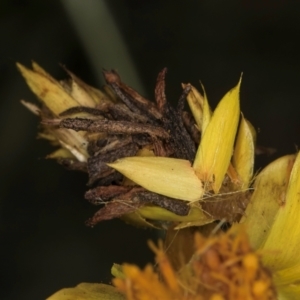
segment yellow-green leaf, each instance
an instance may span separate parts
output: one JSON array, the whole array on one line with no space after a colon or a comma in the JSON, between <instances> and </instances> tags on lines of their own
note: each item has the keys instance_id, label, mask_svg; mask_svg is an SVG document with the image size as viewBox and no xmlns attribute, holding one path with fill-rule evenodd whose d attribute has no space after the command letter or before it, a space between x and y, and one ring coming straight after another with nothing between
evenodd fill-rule
<instances>
[{"instance_id":1,"label":"yellow-green leaf","mask_svg":"<svg viewBox=\"0 0 300 300\"><path fill-rule=\"evenodd\" d=\"M215 110L205 130L200 143L193 166L198 176L204 183L210 182L214 191L216 194L220 188L229 165L233 150L233 146L238 124L240 111L239 104L239 94L241 78L238 85L228 92L222 99Z\"/></svg>"},{"instance_id":2,"label":"yellow-green leaf","mask_svg":"<svg viewBox=\"0 0 300 300\"><path fill-rule=\"evenodd\" d=\"M97 283L82 283L73 288L65 288L57 292L48 298L47 300L79 300L125 300L125 296L121 294L113 287L109 285Z\"/></svg>"},{"instance_id":3,"label":"yellow-green leaf","mask_svg":"<svg viewBox=\"0 0 300 300\"><path fill-rule=\"evenodd\" d=\"M291 170L295 159L295 155L287 155L276 160L270 164L263 170L260 173L257 177L254 184L254 192L249 203L242 219L241 223L245 224L249 238L251 246L255 249L259 248L266 239L269 231L273 224L275 215L285 199L285 195Z\"/></svg>"},{"instance_id":4,"label":"yellow-green leaf","mask_svg":"<svg viewBox=\"0 0 300 300\"><path fill-rule=\"evenodd\" d=\"M150 191L173 198L189 201L195 201L200 200L203 194L202 182L199 180L190 164L190 162L186 160L162 157L128 157L120 159L113 163L107 164L111 167L115 169L139 185Z\"/></svg>"}]
</instances>

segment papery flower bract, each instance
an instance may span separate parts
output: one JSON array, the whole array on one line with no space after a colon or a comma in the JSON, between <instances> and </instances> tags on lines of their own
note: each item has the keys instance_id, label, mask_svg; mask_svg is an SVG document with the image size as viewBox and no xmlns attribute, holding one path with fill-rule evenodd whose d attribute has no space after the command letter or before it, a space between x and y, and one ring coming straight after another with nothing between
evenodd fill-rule
<instances>
[{"instance_id":1,"label":"papery flower bract","mask_svg":"<svg viewBox=\"0 0 300 300\"><path fill-rule=\"evenodd\" d=\"M239 97L240 81L237 86L227 93L220 102L214 112L205 130L202 134L200 145L197 152L193 166L198 177L206 184L211 185L215 193L219 191L229 166L232 155L234 142L239 119L240 110L239 109Z\"/></svg>"},{"instance_id":2,"label":"papery flower bract","mask_svg":"<svg viewBox=\"0 0 300 300\"><path fill-rule=\"evenodd\" d=\"M159 193L172 198L190 201L196 201L201 199L203 195L203 188L201 183L195 173L189 161L180 159L160 157L141 157L138 156L134 157L130 157L119 160L113 163L108 164L110 167L114 168L125 176L146 189L155 192L160 191ZM147 180L147 178L151 178L151 180Z\"/></svg>"},{"instance_id":3,"label":"papery flower bract","mask_svg":"<svg viewBox=\"0 0 300 300\"><path fill-rule=\"evenodd\" d=\"M237 136L232 159L233 166L238 174L241 185L239 188L243 189L244 188L248 188L250 184L253 177L254 167L255 146L256 140L256 134L255 130L250 122L245 119L243 115L242 115Z\"/></svg>"},{"instance_id":4,"label":"papery flower bract","mask_svg":"<svg viewBox=\"0 0 300 300\"><path fill-rule=\"evenodd\" d=\"M91 91L88 92L83 89L89 86L85 85L81 85L73 79L72 83L72 87L68 87L66 84L62 84L56 80L36 63L32 63L33 70L28 69L17 62L17 66L30 88L48 110L45 114L47 114L47 117L58 118L60 114L70 108L82 105L90 107L95 107L97 102L95 94L93 95ZM50 155L50 158L60 158L60 154L64 157L74 157L81 162L86 162L89 155L87 151L88 140L87 135L81 132L77 132L61 128L53 128L44 126L45 133L44 133L43 137L51 138L61 146L64 150ZM98 96L102 101L105 97L104 93L101 98L101 93L99 90ZM41 114L44 112L38 109ZM109 101L107 96L105 101Z\"/></svg>"},{"instance_id":5,"label":"papery flower bract","mask_svg":"<svg viewBox=\"0 0 300 300\"><path fill-rule=\"evenodd\" d=\"M280 206L285 202L285 195L290 175L295 159L296 155L287 155L276 160L263 169L256 177L253 187L254 188L254 192L248 205L244 215L241 220L241 222L247 229L249 235L249 239L252 246L257 249L263 244L275 220L275 216Z\"/></svg>"}]
</instances>

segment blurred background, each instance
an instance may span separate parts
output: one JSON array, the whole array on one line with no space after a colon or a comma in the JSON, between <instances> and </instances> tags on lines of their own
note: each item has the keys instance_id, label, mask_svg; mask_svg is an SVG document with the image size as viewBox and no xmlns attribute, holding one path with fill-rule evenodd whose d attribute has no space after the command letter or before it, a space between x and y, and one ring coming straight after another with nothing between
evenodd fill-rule
<instances>
[{"instance_id":1,"label":"blurred background","mask_svg":"<svg viewBox=\"0 0 300 300\"><path fill-rule=\"evenodd\" d=\"M168 67L167 84L167 98L176 103L181 91L180 82L189 82L198 87L200 79L205 86L210 103L213 108L223 95L236 84L242 71L241 110L258 131L258 144L274 148L278 151L271 156L258 156L257 167L261 167L274 158L297 151L300 140L300 102L299 91L300 69L300 2L285 0L189 0L185 1L91 0L1 0L0 9L0 175L0 272L1 276L0 299L43 299L63 287L73 286L81 282L110 282L110 270L112 263L133 262L142 266L153 257L146 244L147 238L156 239L155 231L136 229L117 220L105 222L92 229L85 227L84 223L97 209L84 200L87 178L84 174L66 171L54 162L43 158L53 150L47 142L36 139L38 119L21 106L20 99L36 101L15 68L16 61L29 66L32 60L36 61L55 77L61 80L67 76L58 64L63 64L89 84L99 87L104 83L101 74L102 68L115 68L126 82L152 100L157 73L164 67Z\"/></svg>"}]
</instances>

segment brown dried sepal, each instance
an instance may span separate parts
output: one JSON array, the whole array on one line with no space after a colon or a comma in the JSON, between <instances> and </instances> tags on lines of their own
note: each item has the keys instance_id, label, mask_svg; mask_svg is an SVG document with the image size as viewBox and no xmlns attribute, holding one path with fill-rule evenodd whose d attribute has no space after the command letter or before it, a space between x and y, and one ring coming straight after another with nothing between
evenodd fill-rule
<instances>
[{"instance_id":1,"label":"brown dried sepal","mask_svg":"<svg viewBox=\"0 0 300 300\"><path fill-rule=\"evenodd\" d=\"M120 217L135 211L141 207L147 205L155 205L161 207L181 216L186 216L189 212L190 207L183 201L156 194L157 193L150 192L141 187L123 186L117 186L112 185L108 186L99 186L86 192L85 197L88 201L95 205L105 204L99 211L86 223L91 226L102 221Z\"/></svg>"},{"instance_id":2,"label":"brown dried sepal","mask_svg":"<svg viewBox=\"0 0 300 300\"><path fill-rule=\"evenodd\" d=\"M85 199L86 199L91 203L95 205L98 205L103 204L108 201L115 197L128 192L133 188L129 186L123 186L111 185L109 186L99 186L86 192L85 195Z\"/></svg>"},{"instance_id":3,"label":"brown dried sepal","mask_svg":"<svg viewBox=\"0 0 300 300\"><path fill-rule=\"evenodd\" d=\"M150 119L158 120L162 118L161 114L157 108L154 103L146 99L133 89L121 81L120 77L115 70L110 71L104 71L103 73L106 81L112 88L115 92L128 107L131 108L133 107L133 111L140 111L147 115Z\"/></svg>"},{"instance_id":4,"label":"brown dried sepal","mask_svg":"<svg viewBox=\"0 0 300 300\"><path fill-rule=\"evenodd\" d=\"M132 213L142 206L140 203L135 203L134 201L130 200L124 200L124 199L121 201L115 200L108 203L101 209L97 212L94 215L94 216L86 221L86 225L92 227L96 225L96 224L105 220L109 220L111 219L118 218L126 214Z\"/></svg>"},{"instance_id":5,"label":"brown dried sepal","mask_svg":"<svg viewBox=\"0 0 300 300\"><path fill-rule=\"evenodd\" d=\"M138 193L135 197L138 201L142 203L153 204L160 207L170 211L180 216L184 216L188 215L190 208L186 201L179 200L165 196L161 195L151 192L145 190Z\"/></svg>"},{"instance_id":6,"label":"brown dried sepal","mask_svg":"<svg viewBox=\"0 0 300 300\"><path fill-rule=\"evenodd\" d=\"M166 99L165 90L165 77L167 70L165 67L158 75L155 90L155 97L157 105L159 110L162 114L163 127L166 131L170 133L170 137L168 142L171 149L174 149L174 153L173 157L186 159L192 162L194 159L196 151L196 146L184 125L182 114L183 114L183 102L190 90L189 86L184 90L179 100L177 110L174 109Z\"/></svg>"},{"instance_id":7,"label":"brown dried sepal","mask_svg":"<svg viewBox=\"0 0 300 300\"><path fill-rule=\"evenodd\" d=\"M134 194L143 188L131 188L129 191L122 194L120 194L109 202L105 203L105 206L96 212L93 217L86 221L86 225L93 227L93 226L102 221L117 218L122 216L122 215L130 213L135 211L143 205L134 199ZM117 190L111 189L96 190L95 192L89 191L88 196L90 203L91 201L92 193L96 194L95 200L99 199L99 192L104 195L108 199L112 198L111 196L117 192ZM111 195L108 194L111 193Z\"/></svg>"}]
</instances>

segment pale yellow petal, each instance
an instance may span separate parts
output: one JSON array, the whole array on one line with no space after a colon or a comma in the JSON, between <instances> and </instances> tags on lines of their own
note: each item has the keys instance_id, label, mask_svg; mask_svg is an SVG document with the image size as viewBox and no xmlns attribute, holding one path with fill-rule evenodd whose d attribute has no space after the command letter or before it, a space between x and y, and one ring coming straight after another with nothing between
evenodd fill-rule
<instances>
[{"instance_id":1,"label":"pale yellow petal","mask_svg":"<svg viewBox=\"0 0 300 300\"><path fill-rule=\"evenodd\" d=\"M292 284L296 283L300 284L300 265L299 263L297 264L292 266L288 268L275 272L273 277L275 285L279 287L280 286Z\"/></svg>"},{"instance_id":2,"label":"pale yellow petal","mask_svg":"<svg viewBox=\"0 0 300 300\"><path fill-rule=\"evenodd\" d=\"M126 158L120 159L113 163L107 164L111 167L115 169L136 183L150 191L173 198L189 201L195 201L200 200L203 194L202 182L199 180L190 164L190 162L186 160L162 157L128 157Z\"/></svg>"},{"instance_id":3,"label":"pale yellow petal","mask_svg":"<svg viewBox=\"0 0 300 300\"><path fill-rule=\"evenodd\" d=\"M278 291L278 300L295 300L300 299L300 284L293 284L285 286L279 288Z\"/></svg>"},{"instance_id":4,"label":"pale yellow petal","mask_svg":"<svg viewBox=\"0 0 300 300\"><path fill-rule=\"evenodd\" d=\"M248 187L253 175L254 164L255 150L255 130L249 121L246 120L243 115L242 115L237 136L233 157L233 165L239 176L242 182L241 188L245 188Z\"/></svg>"},{"instance_id":5,"label":"pale yellow petal","mask_svg":"<svg viewBox=\"0 0 300 300\"><path fill-rule=\"evenodd\" d=\"M239 106L239 94L241 79L237 86L228 92L219 103L210 120L202 136L200 147L199 146L193 166L199 178L204 182L210 182L215 193L218 193L229 165L232 154L234 142L238 124L240 111Z\"/></svg>"},{"instance_id":6,"label":"pale yellow petal","mask_svg":"<svg viewBox=\"0 0 300 300\"><path fill-rule=\"evenodd\" d=\"M255 250L263 244L268 235L269 231L273 224L275 216L280 206L284 201L290 174L295 159L295 155L289 155L279 158L270 164L260 172L255 181L254 186L254 191L241 222L246 225L247 231L251 245Z\"/></svg>"},{"instance_id":7,"label":"pale yellow petal","mask_svg":"<svg viewBox=\"0 0 300 300\"><path fill-rule=\"evenodd\" d=\"M154 157L155 155L153 151L153 150L150 149L146 146L139 150L138 151L135 156L149 156ZM126 177L124 177L123 180L122 185L137 185L133 181Z\"/></svg>"},{"instance_id":8,"label":"pale yellow petal","mask_svg":"<svg viewBox=\"0 0 300 300\"><path fill-rule=\"evenodd\" d=\"M265 243L261 248L265 252L274 251L274 253L263 256L263 260L267 266L273 270L278 270L288 268L296 264L300 263L300 244L299 240L300 234L300 224L299 220L300 204L300 154L298 153L294 164L291 173L286 195L285 202L280 208L275 216L275 220L269 233Z\"/></svg>"},{"instance_id":9,"label":"pale yellow petal","mask_svg":"<svg viewBox=\"0 0 300 300\"><path fill-rule=\"evenodd\" d=\"M39 72L33 71L29 69L18 63L17 62L17 66L32 91L57 117L61 112L71 107L78 106L78 102L73 99L61 86L58 82Z\"/></svg>"},{"instance_id":10,"label":"pale yellow petal","mask_svg":"<svg viewBox=\"0 0 300 300\"><path fill-rule=\"evenodd\" d=\"M48 298L46 299L49 300L93 300L125 300L125 296L121 294L113 287L109 285L98 283L82 283L73 288L65 288L57 292Z\"/></svg>"}]
</instances>

